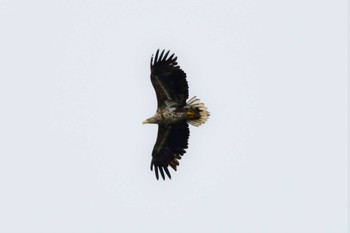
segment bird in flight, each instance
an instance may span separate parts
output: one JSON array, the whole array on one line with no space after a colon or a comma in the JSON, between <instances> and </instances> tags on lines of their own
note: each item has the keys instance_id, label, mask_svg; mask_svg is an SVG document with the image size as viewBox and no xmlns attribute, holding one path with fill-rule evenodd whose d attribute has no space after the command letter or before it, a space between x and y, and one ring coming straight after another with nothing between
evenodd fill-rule
<instances>
[{"instance_id":1,"label":"bird in flight","mask_svg":"<svg viewBox=\"0 0 350 233\"><path fill-rule=\"evenodd\" d=\"M157 110L154 116L144 121L143 124L158 124L158 135L152 152L151 171L154 168L157 181L159 178L159 173L165 181L165 173L171 180L171 175L168 168L169 166L176 171L181 157L185 154L188 147L189 129L189 124L197 127L206 122L209 116L209 112L205 106L198 98L194 97L187 101L188 97L188 85L185 72L179 66L175 54L168 56L170 51L163 50L159 55L159 49L155 52L155 57L152 56L150 64L151 72L151 81L156 93L157 101Z\"/></svg>"}]
</instances>

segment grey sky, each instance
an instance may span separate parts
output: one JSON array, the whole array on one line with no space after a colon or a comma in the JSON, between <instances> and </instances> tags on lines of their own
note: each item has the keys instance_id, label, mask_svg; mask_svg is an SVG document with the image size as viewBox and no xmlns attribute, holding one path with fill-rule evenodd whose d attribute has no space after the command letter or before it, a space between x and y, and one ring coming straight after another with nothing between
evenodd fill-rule
<instances>
[{"instance_id":1,"label":"grey sky","mask_svg":"<svg viewBox=\"0 0 350 233\"><path fill-rule=\"evenodd\" d=\"M346 72L347 60L346 1L295 0L291 1L256 0L202 1L78 1L0 1L0 220L0 232L228 232L251 233L346 232L347 170L347 103ZM157 127L153 125L142 125L142 121L154 114L156 107L156 97L149 79L149 63L151 55L158 49L169 49L177 55L179 64L187 74L191 96L196 95L208 106L211 116L206 124L198 128L192 127L188 151L181 161L177 172L172 172L172 180L158 181L149 169L151 153L156 137Z\"/></svg>"}]
</instances>

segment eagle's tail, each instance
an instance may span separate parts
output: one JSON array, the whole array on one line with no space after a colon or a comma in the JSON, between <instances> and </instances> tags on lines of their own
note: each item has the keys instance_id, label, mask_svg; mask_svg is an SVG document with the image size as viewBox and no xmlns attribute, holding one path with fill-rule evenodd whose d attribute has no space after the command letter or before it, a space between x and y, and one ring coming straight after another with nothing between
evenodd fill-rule
<instances>
[{"instance_id":1,"label":"eagle's tail","mask_svg":"<svg viewBox=\"0 0 350 233\"><path fill-rule=\"evenodd\" d=\"M206 122L210 114L207 109L205 105L202 102L201 104L200 100L195 96L188 101L186 105L186 109L188 109L186 115L187 113L187 122L192 125L197 127Z\"/></svg>"}]
</instances>

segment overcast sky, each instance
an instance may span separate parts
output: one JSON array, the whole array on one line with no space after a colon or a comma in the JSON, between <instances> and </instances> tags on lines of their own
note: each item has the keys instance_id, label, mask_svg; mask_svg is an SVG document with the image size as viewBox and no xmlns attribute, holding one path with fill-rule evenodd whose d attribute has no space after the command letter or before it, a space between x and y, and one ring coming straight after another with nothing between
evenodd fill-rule
<instances>
[{"instance_id":1,"label":"overcast sky","mask_svg":"<svg viewBox=\"0 0 350 233\"><path fill-rule=\"evenodd\" d=\"M271 233L342 233L347 231L347 75L346 1L289 0L169 1L7 1L1 0L0 6L0 232L204 232ZM172 180L156 180L149 167L157 132L157 125L142 125L142 121L153 115L156 109L156 97L149 78L149 58L158 49L169 49L177 55L179 64L187 74L191 96L196 95L206 104L212 115L207 123L198 128L192 127L188 150L181 162L177 172L172 172Z\"/></svg>"}]
</instances>

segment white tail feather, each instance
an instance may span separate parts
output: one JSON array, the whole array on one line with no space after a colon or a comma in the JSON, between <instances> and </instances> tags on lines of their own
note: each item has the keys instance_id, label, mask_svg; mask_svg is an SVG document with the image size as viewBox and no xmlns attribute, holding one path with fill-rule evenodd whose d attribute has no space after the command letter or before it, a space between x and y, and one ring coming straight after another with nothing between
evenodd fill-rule
<instances>
[{"instance_id":1,"label":"white tail feather","mask_svg":"<svg viewBox=\"0 0 350 233\"><path fill-rule=\"evenodd\" d=\"M190 109L198 109L199 111L200 116L198 119L194 120L188 120L188 124L189 123L192 125L197 127L205 123L208 119L210 115L210 114L203 102L202 104L199 99L195 96L188 101L186 107Z\"/></svg>"}]
</instances>

